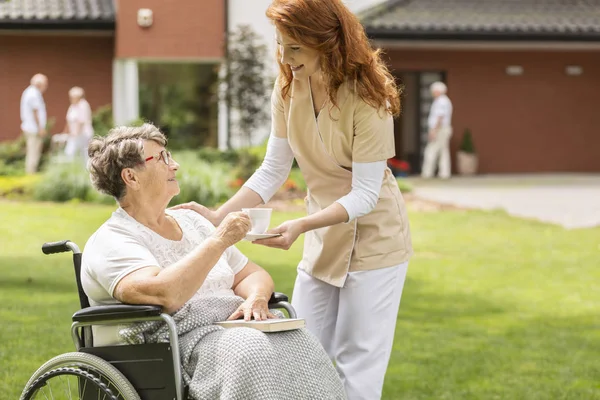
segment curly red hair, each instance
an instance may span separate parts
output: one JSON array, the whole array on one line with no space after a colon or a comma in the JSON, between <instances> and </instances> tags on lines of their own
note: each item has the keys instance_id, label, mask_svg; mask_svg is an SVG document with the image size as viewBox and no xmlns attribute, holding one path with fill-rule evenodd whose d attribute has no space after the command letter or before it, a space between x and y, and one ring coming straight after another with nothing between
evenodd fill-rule
<instances>
[{"instance_id":1,"label":"curly red hair","mask_svg":"<svg viewBox=\"0 0 600 400\"><path fill-rule=\"evenodd\" d=\"M265 15L273 22L276 28L302 45L317 50L321 56L321 67L326 81L329 98L333 104L337 106L335 97L340 86L346 81L355 83L358 94L366 103L378 109L385 108L393 117L400 114L400 90L391 74L381 58L381 50L372 48L362 25L356 16L339 0L273 0ZM277 61L280 69L279 80L284 98L288 94L293 78L290 66L281 63L280 50L278 46L277 53Z\"/></svg>"}]
</instances>

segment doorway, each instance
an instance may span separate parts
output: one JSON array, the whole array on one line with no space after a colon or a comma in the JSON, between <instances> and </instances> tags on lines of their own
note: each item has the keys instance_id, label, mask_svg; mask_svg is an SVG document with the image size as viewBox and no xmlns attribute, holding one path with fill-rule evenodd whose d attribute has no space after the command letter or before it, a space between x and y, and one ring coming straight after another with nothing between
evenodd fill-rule
<instances>
[{"instance_id":1,"label":"doorway","mask_svg":"<svg viewBox=\"0 0 600 400\"><path fill-rule=\"evenodd\" d=\"M399 86L403 88L401 99L402 112L394 124L396 159L407 161L410 165L410 174L420 174L423 160L423 154L427 141L428 131L427 120L430 108L433 101L429 88L431 84L437 81L445 81L445 73L441 71L396 71L394 75Z\"/></svg>"}]
</instances>

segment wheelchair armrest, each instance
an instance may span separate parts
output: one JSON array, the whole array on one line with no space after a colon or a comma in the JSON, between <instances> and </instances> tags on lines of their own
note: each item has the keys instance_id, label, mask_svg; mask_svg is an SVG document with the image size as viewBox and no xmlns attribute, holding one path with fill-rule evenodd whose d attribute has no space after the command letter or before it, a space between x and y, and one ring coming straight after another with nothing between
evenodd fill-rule
<instances>
[{"instance_id":1,"label":"wheelchair armrest","mask_svg":"<svg viewBox=\"0 0 600 400\"><path fill-rule=\"evenodd\" d=\"M288 296L282 293L278 292L273 292L270 299L268 303L271 305L271 304L275 304L281 302L289 302Z\"/></svg>"},{"instance_id":2,"label":"wheelchair armrest","mask_svg":"<svg viewBox=\"0 0 600 400\"><path fill-rule=\"evenodd\" d=\"M113 305L95 306L82 309L78 311L73 315L72 320L75 322L80 322L85 323L107 321L115 321L133 318L156 317L162 313L162 307L154 305L133 305L117 304Z\"/></svg>"}]
</instances>

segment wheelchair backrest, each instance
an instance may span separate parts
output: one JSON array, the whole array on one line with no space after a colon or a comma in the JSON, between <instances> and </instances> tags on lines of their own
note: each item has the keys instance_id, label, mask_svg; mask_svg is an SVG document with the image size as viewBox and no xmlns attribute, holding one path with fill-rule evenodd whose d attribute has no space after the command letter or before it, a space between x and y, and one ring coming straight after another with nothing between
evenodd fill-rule
<instances>
[{"instance_id":1,"label":"wheelchair backrest","mask_svg":"<svg viewBox=\"0 0 600 400\"><path fill-rule=\"evenodd\" d=\"M73 253L73 264L81 309L90 307L89 301L82 287L81 280L81 266L82 254L77 245L69 240L64 240L57 242L52 242L44 243L42 247L43 254L51 254L72 251Z\"/></svg>"}]
</instances>

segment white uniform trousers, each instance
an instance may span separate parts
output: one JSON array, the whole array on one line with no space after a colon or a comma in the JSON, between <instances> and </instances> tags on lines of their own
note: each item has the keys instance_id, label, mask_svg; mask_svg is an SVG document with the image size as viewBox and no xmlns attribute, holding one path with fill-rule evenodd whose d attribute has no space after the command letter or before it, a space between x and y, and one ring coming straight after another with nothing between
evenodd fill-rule
<instances>
[{"instance_id":1,"label":"white uniform trousers","mask_svg":"<svg viewBox=\"0 0 600 400\"><path fill-rule=\"evenodd\" d=\"M291 301L300 318L305 318L307 327L319 340L333 361L343 382L349 400L376 400L381 398L384 379L391 353L400 301L408 266L408 261L396 266L368 271L349 272L344 287L339 288L312 277L299 269Z\"/></svg>"},{"instance_id":2,"label":"white uniform trousers","mask_svg":"<svg viewBox=\"0 0 600 400\"><path fill-rule=\"evenodd\" d=\"M427 143L424 152L424 157L422 171L422 177L427 178L432 178L437 163L438 169L438 174L440 178L449 178L451 174L451 162L449 146L450 137L452 136L452 127L444 127L440 128L435 139Z\"/></svg>"}]
</instances>

